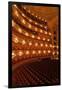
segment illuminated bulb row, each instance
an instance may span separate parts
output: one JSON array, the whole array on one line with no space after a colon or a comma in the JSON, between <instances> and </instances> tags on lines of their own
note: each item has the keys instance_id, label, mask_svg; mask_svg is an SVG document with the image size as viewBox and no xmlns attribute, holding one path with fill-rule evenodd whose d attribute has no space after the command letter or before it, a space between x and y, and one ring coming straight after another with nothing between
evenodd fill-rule
<instances>
[{"instance_id":1,"label":"illuminated bulb row","mask_svg":"<svg viewBox=\"0 0 62 90\"><path fill-rule=\"evenodd\" d=\"M18 13L18 11L16 11L14 12L17 17L19 16ZM22 23L25 24L26 24L25 20L23 18ZM30 23L28 26L30 29L32 27ZM22 12L22 16L24 16L25 18L25 16ZM32 22L31 18L29 21ZM16 5L13 6L18 7ZM35 30L36 31L37 31L36 27ZM40 25L41 27L43 26L41 25ZM44 27L47 28L47 26ZM51 35L51 33L48 34ZM14 26L13 23L12 25ZM37 24L36 22L35 24ZM40 32L42 32L41 30ZM45 32L45 34L46 34L46 33Z\"/></svg>"},{"instance_id":2,"label":"illuminated bulb row","mask_svg":"<svg viewBox=\"0 0 62 90\"><path fill-rule=\"evenodd\" d=\"M15 25L14 21L12 19L12 27L16 26Z\"/></svg>"},{"instance_id":3,"label":"illuminated bulb row","mask_svg":"<svg viewBox=\"0 0 62 90\"><path fill-rule=\"evenodd\" d=\"M35 54L41 54L42 52L41 50L35 51L34 49L32 52L33 56ZM51 51L50 50L46 51L47 50L43 50L43 53L44 54L49 53L50 55ZM18 54L20 56L22 56L24 53L23 51L19 51ZM28 50L26 51L25 52L25 54L28 55L30 54L31 56L31 52ZM16 55L16 53L14 52L12 52L12 57L13 59Z\"/></svg>"},{"instance_id":4,"label":"illuminated bulb row","mask_svg":"<svg viewBox=\"0 0 62 90\"><path fill-rule=\"evenodd\" d=\"M18 43L19 41L18 37L15 37L14 40L15 43ZM23 40L21 41L24 46L26 43L26 42L27 41ZM29 42L29 46L33 45L32 44L32 42ZM35 43L35 46L38 46L38 43ZM42 47L43 45L41 42L40 46ZM45 44L46 47L48 47L48 44ZM50 47L52 47L52 44L50 44Z\"/></svg>"},{"instance_id":5,"label":"illuminated bulb row","mask_svg":"<svg viewBox=\"0 0 62 90\"><path fill-rule=\"evenodd\" d=\"M19 15L17 9L16 11L15 9L14 13L18 18Z\"/></svg>"},{"instance_id":6,"label":"illuminated bulb row","mask_svg":"<svg viewBox=\"0 0 62 90\"><path fill-rule=\"evenodd\" d=\"M56 47L58 50L59 46L54 46L53 44L53 48L54 48Z\"/></svg>"},{"instance_id":7,"label":"illuminated bulb row","mask_svg":"<svg viewBox=\"0 0 62 90\"><path fill-rule=\"evenodd\" d=\"M57 54L58 55L59 54L58 50L56 53L54 50L53 55Z\"/></svg>"}]
</instances>

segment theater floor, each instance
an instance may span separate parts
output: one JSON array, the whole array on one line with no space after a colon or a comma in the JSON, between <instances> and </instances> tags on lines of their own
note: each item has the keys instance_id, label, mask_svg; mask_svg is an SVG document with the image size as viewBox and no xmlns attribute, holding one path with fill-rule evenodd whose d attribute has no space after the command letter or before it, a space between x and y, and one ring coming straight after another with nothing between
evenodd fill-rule
<instances>
[{"instance_id":1,"label":"theater floor","mask_svg":"<svg viewBox=\"0 0 62 90\"><path fill-rule=\"evenodd\" d=\"M41 60L43 59L39 60L34 61L36 62L32 62L21 65L13 71L12 76L12 87L16 87L19 86L17 87L22 86L22 87L25 86L31 86L42 85L40 86L45 85L53 85L60 84L60 80L59 75L60 71L59 70L60 67L59 66L60 63L59 60L55 60L45 59Z\"/></svg>"}]
</instances>

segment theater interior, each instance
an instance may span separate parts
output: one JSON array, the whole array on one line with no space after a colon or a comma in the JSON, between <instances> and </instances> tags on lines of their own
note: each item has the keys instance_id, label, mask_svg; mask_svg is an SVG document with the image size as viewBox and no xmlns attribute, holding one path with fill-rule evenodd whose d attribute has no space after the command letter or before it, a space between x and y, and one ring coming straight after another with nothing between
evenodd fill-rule
<instances>
[{"instance_id":1,"label":"theater interior","mask_svg":"<svg viewBox=\"0 0 62 90\"><path fill-rule=\"evenodd\" d=\"M42 6L33 5L17 4L13 4L12 7L12 13L11 11L12 18L11 23L12 21L12 29L11 27L12 35L12 87L22 86L20 87L29 86L36 86L41 85L39 86L48 85L58 85L60 82L59 73L60 75L60 66L59 49L59 21L59 9L58 7L46 6L40 5Z\"/></svg>"}]
</instances>

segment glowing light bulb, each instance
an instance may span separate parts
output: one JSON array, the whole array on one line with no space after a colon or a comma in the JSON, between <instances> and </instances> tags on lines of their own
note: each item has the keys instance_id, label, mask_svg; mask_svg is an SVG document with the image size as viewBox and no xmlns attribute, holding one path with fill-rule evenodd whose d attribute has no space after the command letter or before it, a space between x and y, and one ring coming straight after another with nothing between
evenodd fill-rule
<instances>
[{"instance_id":1,"label":"glowing light bulb","mask_svg":"<svg viewBox=\"0 0 62 90\"><path fill-rule=\"evenodd\" d=\"M41 19L41 17L38 18Z\"/></svg>"},{"instance_id":2,"label":"glowing light bulb","mask_svg":"<svg viewBox=\"0 0 62 90\"><path fill-rule=\"evenodd\" d=\"M52 51L48 50L48 54L49 53Z\"/></svg>"},{"instance_id":3,"label":"glowing light bulb","mask_svg":"<svg viewBox=\"0 0 62 90\"><path fill-rule=\"evenodd\" d=\"M18 43L19 41L17 37L15 37L14 40L15 43Z\"/></svg>"},{"instance_id":4,"label":"glowing light bulb","mask_svg":"<svg viewBox=\"0 0 62 90\"><path fill-rule=\"evenodd\" d=\"M43 27L43 25L39 25L42 27Z\"/></svg>"},{"instance_id":5,"label":"glowing light bulb","mask_svg":"<svg viewBox=\"0 0 62 90\"><path fill-rule=\"evenodd\" d=\"M37 22L34 23L37 25Z\"/></svg>"},{"instance_id":6,"label":"glowing light bulb","mask_svg":"<svg viewBox=\"0 0 62 90\"><path fill-rule=\"evenodd\" d=\"M36 31L39 29L35 28L35 32Z\"/></svg>"},{"instance_id":7,"label":"glowing light bulb","mask_svg":"<svg viewBox=\"0 0 62 90\"><path fill-rule=\"evenodd\" d=\"M44 31L40 30L40 34L41 33Z\"/></svg>"},{"instance_id":8,"label":"glowing light bulb","mask_svg":"<svg viewBox=\"0 0 62 90\"><path fill-rule=\"evenodd\" d=\"M50 41L50 39L47 39L47 41Z\"/></svg>"},{"instance_id":9,"label":"glowing light bulb","mask_svg":"<svg viewBox=\"0 0 62 90\"><path fill-rule=\"evenodd\" d=\"M53 44L53 49L55 47Z\"/></svg>"},{"instance_id":10,"label":"glowing light bulb","mask_svg":"<svg viewBox=\"0 0 62 90\"><path fill-rule=\"evenodd\" d=\"M41 50L38 50L39 55L41 52Z\"/></svg>"},{"instance_id":11,"label":"glowing light bulb","mask_svg":"<svg viewBox=\"0 0 62 90\"><path fill-rule=\"evenodd\" d=\"M43 45L41 42L40 46L42 47Z\"/></svg>"},{"instance_id":12,"label":"glowing light bulb","mask_svg":"<svg viewBox=\"0 0 62 90\"><path fill-rule=\"evenodd\" d=\"M53 52L53 56L55 53L56 52Z\"/></svg>"},{"instance_id":13,"label":"glowing light bulb","mask_svg":"<svg viewBox=\"0 0 62 90\"><path fill-rule=\"evenodd\" d=\"M28 49L26 52L27 56L29 53Z\"/></svg>"},{"instance_id":14,"label":"glowing light bulb","mask_svg":"<svg viewBox=\"0 0 62 90\"><path fill-rule=\"evenodd\" d=\"M12 5L17 8L17 5L16 4Z\"/></svg>"},{"instance_id":15,"label":"glowing light bulb","mask_svg":"<svg viewBox=\"0 0 62 90\"><path fill-rule=\"evenodd\" d=\"M12 55L12 60L16 55L13 50Z\"/></svg>"},{"instance_id":16,"label":"glowing light bulb","mask_svg":"<svg viewBox=\"0 0 62 90\"><path fill-rule=\"evenodd\" d=\"M35 46L38 46L38 43L35 43Z\"/></svg>"},{"instance_id":17,"label":"glowing light bulb","mask_svg":"<svg viewBox=\"0 0 62 90\"><path fill-rule=\"evenodd\" d=\"M15 15L18 17L19 16L17 11L15 11Z\"/></svg>"},{"instance_id":18,"label":"glowing light bulb","mask_svg":"<svg viewBox=\"0 0 62 90\"><path fill-rule=\"evenodd\" d=\"M22 43L23 45L27 43L26 42L25 40L22 40Z\"/></svg>"},{"instance_id":19,"label":"glowing light bulb","mask_svg":"<svg viewBox=\"0 0 62 90\"><path fill-rule=\"evenodd\" d=\"M33 43L29 42L29 46L33 45L31 44Z\"/></svg>"},{"instance_id":20,"label":"glowing light bulb","mask_svg":"<svg viewBox=\"0 0 62 90\"><path fill-rule=\"evenodd\" d=\"M47 29L47 26L43 27L46 29Z\"/></svg>"},{"instance_id":21,"label":"glowing light bulb","mask_svg":"<svg viewBox=\"0 0 62 90\"><path fill-rule=\"evenodd\" d=\"M32 38L35 38L34 34L33 36L32 34Z\"/></svg>"},{"instance_id":22,"label":"glowing light bulb","mask_svg":"<svg viewBox=\"0 0 62 90\"><path fill-rule=\"evenodd\" d=\"M28 27L31 28L31 24L29 24Z\"/></svg>"},{"instance_id":23,"label":"glowing light bulb","mask_svg":"<svg viewBox=\"0 0 62 90\"><path fill-rule=\"evenodd\" d=\"M32 54L35 54L36 53L34 49L32 52Z\"/></svg>"},{"instance_id":24,"label":"glowing light bulb","mask_svg":"<svg viewBox=\"0 0 62 90\"><path fill-rule=\"evenodd\" d=\"M36 17L38 17L37 15Z\"/></svg>"},{"instance_id":25,"label":"glowing light bulb","mask_svg":"<svg viewBox=\"0 0 62 90\"><path fill-rule=\"evenodd\" d=\"M24 25L26 23L24 19L23 18L22 22Z\"/></svg>"},{"instance_id":26,"label":"glowing light bulb","mask_svg":"<svg viewBox=\"0 0 62 90\"><path fill-rule=\"evenodd\" d=\"M43 21L44 21L43 17L42 20Z\"/></svg>"},{"instance_id":27,"label":"glowing light bulb","mask_svg":"<svg viewBox=\"0 0 62 90\"><path fill-rule=\"evenodd\" d=\"M18 28L18 30L21 34L22 33L22 29L20 28Z\"/></svg>"},{"instance_id":28,"label":"glowing light bulb","mask_svg":"<svg viewBox=\"0 0 62 90\"><path fill-rule=\"evenodd\" d=\"M24 13L22 13L22 16L25 17Z\"/></svg>"},{"instance_id":29,"label":"glowing light bulb","mask_svg":"<svg viewBox=\"0 0 62 90\"><path fill-rule=\"evenodd\" d=\"M18 55L21 56L23 55L23 52L21 51L19 51Z\"/></svg>"},{"instance_id":30,"label":"glowing light bulb","mask_svg":"<svg viewBox=\"0 0 62 90\"><path fill-rule=\"evenodd\" d=\"M25 35L28 36L30 35L26 32Z\"/></svg>"},{"instance_id":31,"label":"glowing light bulb","mask_svg":"<svg viewBox=\"0 0 62 90\"><path fill-rule=\"evenodd\" d=\"M45 38L43 38L43 41L45 41Z\"/></svg>"},{"instance_id":32,"label":"glowing light bulb","mask_svg":"<svg viewBox=\"0 0 62 90\"><path fill-rule=\"evenodd\" d=\"M52 47L52 44L50 44L50 47Z\"/></svg>"},{"instance_id":33,"label":"glowing light bulb","mask_svg":"<svg viewBox=\"0 0 62 90\"><path fill-rule=\"evenodd\" d=\"M59 48L58 44L57 47L56 45L57 49Z\"/></svg>"},{"instance_id":34,"label":"glowing light bulb","mask_svg":"<svg viewBox=\"0 0 62 90\"><path fill-rule=\"evenodd\" d=\"M46 30L45 33L46 34L47 34Z\"/></svg>"},{"instance_id":35,"label":"glowing light bulb","mask_svg":"<svg viewBox=\"0 0 62 90\"><path fill-rule=\"evenodd\" d=\"M36 38L40 40L40 37L38 37Z\"/></svg>"},{"instance_id":36,"label":"glowing light bulb","mask_svg":"<svg viewBox=\"0 0 62 90\"><path fill-rule=\"evenodd\" d=\"M23 8L26 9L26 7Z\"/></svg>"},{"instance_id":37,"label":"glowing light bulb","mask_svg":"<svg viewBox=\"0 0 62 90\"><path fill-rule=\"evenodd\" d=\"M43 53L46 54L46 50L43 50Z\"/></svg>"},{"instance_id":38,"label":"glowing light bulb","mask_svg":"<svg viewBox=\"0 0 62 90\"><path fill-rule=\"evenodd\" d=\"M50 31L49 34L50 35L51 35Z\"/></svg>"},{"instance_id":39,"label":"glowing light bulb","mask_svg":"<svg viewBox=\"0 0 62 90\"><path fill-rule=\"evenodd\" d=\"M12 27L16 26L15 25L14 21L12 19Z\"/></svg>"},{"instance_id":40,"label":"glowing light bulb","mask_svg":"<svg viewBox=\"0 0 62 90\"><path fill-rule=\"evenodd\" d=\"M49 47L47 46L49 45L45 44L46 47Z\"/></svg>"},{"instance_id":41,"label":"glowing light bulb","mask_svg":"<svg viewBox=\"0 0 62 90\"><path fill-rule=\"evenodd\" d=\"M47 22L47 20L44 21Z\"/></svg>"},{"instance_id":42,"label":"glowing light bulb","mask_svg":"<svg viewBox=\"0 0 62 90\"><path fill-rule=\"evenodd\" d=\"M33 20L29 19L30 22L33 22L31 21Z\"/></svg>"}]
</instances>

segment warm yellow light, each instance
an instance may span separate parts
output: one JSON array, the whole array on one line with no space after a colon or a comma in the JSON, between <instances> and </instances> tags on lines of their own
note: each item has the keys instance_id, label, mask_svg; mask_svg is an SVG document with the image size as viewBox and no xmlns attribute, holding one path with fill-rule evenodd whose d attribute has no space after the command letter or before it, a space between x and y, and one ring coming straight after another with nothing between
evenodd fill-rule
<instances>
[{"instance_id":1,"label":"warm yellow light","mask_svg":"<svg viewBox=\"0 0 62 90\"><path fill-rule=\"evenodd\" d=\"M36 17L37 17L37 16L36 15Z\"/></svg>"},{"instance_id":2,"label":"warm yellow light","mask_svg":"<svg viewBox=\"0 0 62 90\"><path fill-rule=\"evenodd\" d=\"M22 33L22 29L20 28L18 28L18 30L21 34Z\"/></svg>"},{"instance_id":3,"label":"warm yellow light","mask_svg":"<svg viewBox=\"0 0 62 90\"><path fill-rule=\"evenodd\" d=\"M21 51L19 51L18 55L21 56L23 55L23 52Z\"/></svg>"},{"instance_id":4,"label":"warm yellow light","mask_svg":"<svg viewBox=\"0 0 62 90\"><path fill-rule=\"evenodd\" d=\"M31 14L34 15L34 13Z\"/></svg>"},{"instance_id":5,"label":"warm yellow light","mask_svg":"<svg viewBox=\"0 0 62 90\"><path fill-rule=\"evenodd\" d=\"M43 45L41 42L40 46L42 47Z\"/></svg>"},{"instance_id":6,"label":"warm yellow light","mask_svg":"<svg viewBox=\"0 0 62 90\"><path fill-rule=\"evenodd\" d=\"M35 54L36 53L34 49L32 52L32 54Z\"/></svg>"},{"instance_id":7,"label":"warm yellow light","mask_svg":"<svg viewBox=\"0 0 62 90\"><path fill-rule=\"evenodd\" d=\"M12 60L16 55L13 50L12 55Z\"/></svg>"},{"instance_id":8,"label":"warm yellow light","mask_svg":"<svg viewBox=\"0 0 62 90\"><path fill-rule=\"evenodd\" d=\"M32 38L35 38L34 34L33 36L32 34Z\"/></svg>"},{"instance_id":9,"label":"warm yellow light","mask_svg":"<svg viewBox=\"0 0 62 90\"><path fill-rule=\"evenodd\" d=\"M39 55L41 52L41 50L38 50Z\"/></svg>"},{"instance_id":10,"label":"warm yellow light","mask_svg":"<svg viewBox=\"0 0 62 90\"><path fill-rule=\"evenodd\" d=\"M26 9L26 7L23 8Z\"/></svg>"},{"instance_id":11,"label":"warm yellow light","mask_svg":"<svg viewBox=\"0 0 62 90\"><path fill-rule=\"evenodd\" d=\"M24 13L22 13L22 16L25 17Z\"/></svg>"},{"instance_id":12,"label":"warm yellow light","mask_svg":"<svg viewBox=\"0 0 62 90\"><path fill-rule=\"evenodd\" d=\"M53 56L55 53L56 52L53 52Z\"/></svg>"},{"instance_id":13,"label":"warm yellow light","mask_svg":"<svg viewBox=\"0 0 62 90\"><path fill-rule=\"evenodd\" d=\"M36 31L39 29L35 28L35 32Z\"/></svg>"},{"instance_id":14,"label":"warm yellow light","mask_svg":"<svg viewBox=\"0 0 62 90\"><path fill-rule=\"evenodd\" d=\"M50 41L50 39L47 39L47 41Z\"/></svg>"},{"instance_id":15,"label":"warm yellow light","mask_svg":"<svg viewBox=\"0 0 62 90\"><path fill-rule=\"evenodd\" d=\"M47 20L44 21L47 22Z\"/></svg>"},{"instance_id":16,"label":"warm yellow light","mask_svg":"<svg viewBox=\"0 0 62 90\"><path fill-rule=\"evenodd\" d=\"M47 26L43 27L46 29L47 29Z\"/></svg>"},{"instance_id":17,"label":"warm yellow light","mask_svg":"<svg viewBox=\"0 0 62 90\"><path fill-rule=\"evenodd\" d=\"M57 47L56 45L57 49L59 48L58 44Z\"/></svg>"},{"instance_id":18,"label":"warm yellow light","mask_svg":"<svg viewBox=\"0 0 62 90\"><path fill-rule=\"evenodd\" d=\"M49 53L52 51L48 50L48 54Z\"/></svg>"},{"instance_id":19,"label":"warm yellow light","mask_svg":"<svg viewBox=\"0 0 62 90\"><path fill-rule=\"evenodd\" d=\"M44 21L43 17L42 20L43 21Z\"/></svg>"},{"instance_id":20,"label":"warm yellow light","mask_svg":"<svg viewBox=\"0 0 62 90\"><path fill-rule=\"evenodd\" d=\"M24 19L23 18L22 22L24 25L26 23Z\"/></svg>"},{"instance_id":21,"label":"warm yellow light","mask_svg":"<svg viewBox=\"0 0 62 90\"><path fill-rule=\"evenodd\" d=\"M44 31L40 30L40 34L41 33Z\"/></svg>"},{"instance_id":22,"label":"warm yellow light","mask_svg":"<svg viewBox=\"0 0 62 90\"><path fill-rule=\"evenodd\" d=\"M15 11L15 15L18 17L19 16L17 11Z\"/></svg>"},{"instance_id":23,"label":"warm yellow light","mask_svg":"<svg viewBox=\"0 0 62 90\"><path fill-rule=\"evenodd\" d=\"M26 52L27 56L29 53L28 49Z\"/></svg>"},{"instance_id":24,"label":"warm yellow light","mask_svg":"<svg viewBox=\"0 0 62 90\"><path fill-rule=\"evenodd\" d=\"M47 34L47 31L45 31L45 34Z\"/></svg>"},{"instance_id":25,"label":"warm yellow light","mask_svg":"<svg viewBox=\"0 0 62 90\"><path fill-rule=\"evenodd\" d=\"M40 40L40 37L38 37L36 38Z\"/></svg>"},{"instance_id":26,"label":"warm yellow light","mask_svg":"<svg viewBox=\"0 0 62 90\"><path fill-rule=\"evenodd\" d=\"M16 4L12 5L17 8L17 5Z\"/></svg>"},{"instance_id":27,"label":"warm yellow light","mask_svg":"<svg viewBox=\"0 0 62 90\"><path fill-rule=\"evenodd\" d=\"M41 17L38 18L41 19Z\"/></svg>"},{"instance_id":28,"label":"warm yellow light","mask_svg":"<svg viewBox=\"0 0 62 90\"><path fill-rule=\"evenodd\" d=\"M12 19L12 27L16 26L15 25L14 21Z\"/></svg>"},{"instance_id":29,"label":"warm yellow light","mask_svg":"<svg viewBox=\"0 0 62 90\"><path fill-rule=\"evenodd\" d=\"M53 49L55 47L53 44Z\"/></svg>"},{"instance_id":30,"label":"warm yellow light","mask_svg":"<svg viewBox=\"0 0 62 90\"><path fill-rule=\"evenodd\" d=\"M31 24L29 24L28 27L31 28Z\"/></svg>"},{"instance_id":31,"label":"warm yellow light","mask_svg":"<svg viewBox=\"0 0 62 90\"><path fill-rule=\"evenodd\" d=\"M42 27L43 27L43 25L39 25Z\"/></svg>"},{"instance_id":32,"label":"warm yellow light","mask_svg":"<svg viewBox=\"0 0 62 90\"><path fill-rule=\"evenodd\" d=\"M52 47L52 44L50 44L50 47Z\"/></svg>"},{"instance_id":33,"label":"warm yellow light","mask_svg":"<svg viewBox=\"0 0 62 90\"><path fill-rule=\"evenodd\" d=\"M49 34L50 35L51 35L50 31Z\"/></svg>"},{"instance_id":34,"label":"warm yellow light","mask_svg":"<svg viewBox=\"0 0 62 90\"><path fill-rule=\"evenodd\" d=\"M33 22L31 21L33 20L29 19L30 22Z\"/></svg>"},{"instance_id":35,"label":"warm yellow light","mask_svg":"<svg viewBox=\"0 0 62 90\"><path fill-rule=\"evenodd\" d=\"M37 25L37 22L34 23Z\"/></svg>"},{"instance_id":36,"label":"warm yellow light","mask_svg":"<svg viewBox=\"0 0 62 90\"><path fill-rule=\"evenodd\" d=\"M49 45L45 44L46 47L49 47L47 46Z\"/></svg>"},{"instance_id":37,"label":"warm yellow light","mask_svg":"<svg viewBox=\"0 0 62 90\"><path fill-rule=\"evenodd\" d=\"M43 50L43 53L46 54L46 50Z\"/></svg>"},{"instance_id":38,"label":"warm yellow light","mask_svg":"<svg viewBox=\"0 0 62 90\"><path fill-rule=\"evenodd\" d=\"M33 45L31 44L33 43L29 42L29 46Z\"/></svg>"},{"instance_id":39,"label":"warm yellow light","mask_svg":"<svg viewBox=\"0 0 62 90\"><path fill-rule=\"evenodd\" d=\"M18 43L19 41L17 37L15 37L14 40L15 43Z\"/></svg>"},{"instance_id":40,"label":"warm yellow light","mask_svg":"<svg viewBox=\"0 0 62 90\"><path fill-rule=\"evenodd\" d=\"M38 46L38 43L35 43L35 46Z\"/></svg>"},{"instance_id":41,"label":"warm yellow light","mask_svg":"<svg viewBox=\"0 0 62 90\"><path fill-rule=\"evenodd\" d=\"M27 43L26 42L25 40L22 40L22 43L23 45Z\"/></svg>"},{"instance_id":42,"label":"warm yellow light","mask_svg":"<svg viewBox=\"0 0 62 90\"><path fill-rule=\"evenodd\" d=\"M28 36L30 35L26 32L25 35Z\"/></svg>"},{"instance_id":43,"label":"warm yellow light","mask_svg":"<svg viewBox=\"0 0 62 90\"><path fill-rule=\"evenodd\" d=\"M45 41L45 38L43 38L43 41Z\"/></svg>"}]
</instances>

